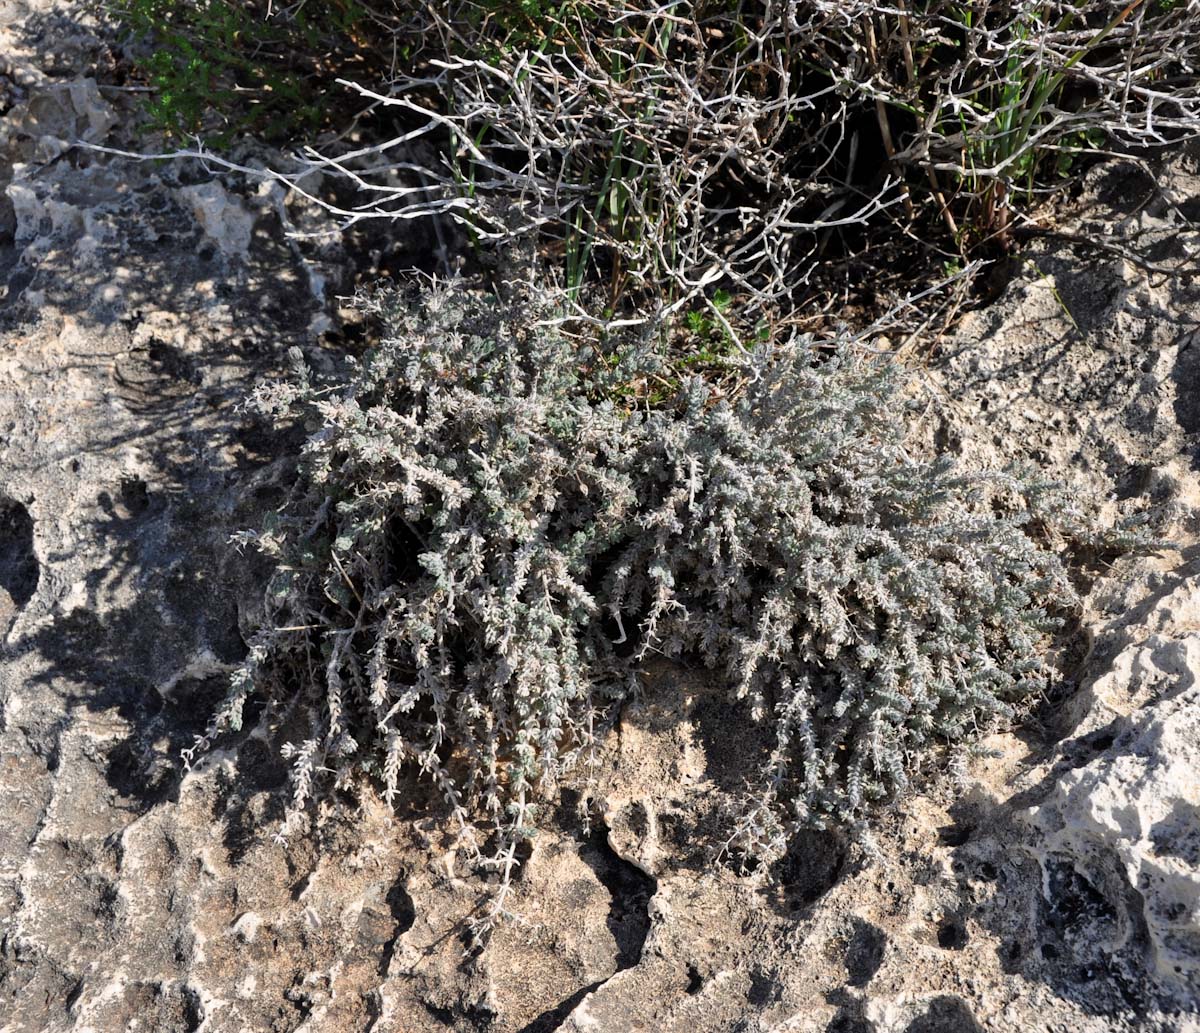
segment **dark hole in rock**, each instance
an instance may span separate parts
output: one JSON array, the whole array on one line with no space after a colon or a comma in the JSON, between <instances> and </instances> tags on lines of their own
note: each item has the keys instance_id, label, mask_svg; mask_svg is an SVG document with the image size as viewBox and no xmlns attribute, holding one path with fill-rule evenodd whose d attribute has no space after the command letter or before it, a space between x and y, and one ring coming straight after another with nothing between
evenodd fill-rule
<instances>
[{"instance_id":1,"label":"dark hole in rock","mask_svg":"<svg viewBox=\"0 0 1200 1033\"><path fill-rule=\"evenodd\" d=\"M605 981L601 981L582 988L553 1008L542 1013L521 1029L518 1033L553 1033L561 1026L568 1016L588 994L599 988Z\"/></svg>"},{"instance_id":2,"label":"dark hole in rock","mask_svg":"<svg viewBox=\"0 0 1200 1033\"><path fill-rule=\"evenodd\" d=\"M84 980L80 978L71 988L65 999L65 1009L69 1014L80 998L85 988L86 984Z\"/></svg>"},{"instance_id":3,"label":"dark hole in rock","mask_svg":"<svg viewBox=\"0 0 1200 1033\"><path fill-rule=\"evenodd\" d=\"M751 984L747 996L748 1003L756 1008L762 1008L778 998L780 989L776 980L771 975L755 968L751 973Z\"/></svg>"},{"instance_id":4,"label":"dark hole in rock","mask_svg":"<svg viewBox=\"0 0 1200 1033\"><path fill-rule=\"evenodd\" d=\"M403 880L398 880L393 886L387 895L386 900L396 924L396 936L401 935L408 931L413 926L416 916L414 903L404 884Z\"/></svg>"},{"instance_id":5,"label":"dark hole in rock","mask_svg":"<svg viewBox=\"0 0 1200 1033\"><path fill-rule=\"evenodd\" d=\"M13 500L0 497L0 634L6 633L20 611L29 601L36 590L40 577L40 566L34 550L33 522L25 506Z\"/></svg>"},{"instance_id":6,"label":"dark hole in rock","mask_svg":"<svg viewBox=\"0 0 1200 1033\"><path fill-rule=\"evenodd\" d=\"M639 839L643 839L648 835L650 824L646 810L643 804L635 801L628 809L628 823L630 831Z\"/></svg>"},{"instance_id":7,"label":"dark hole in rock","mask_svg":"<svg viewBox=\"0 0 1200 1033\"><path fill-rule=\"evenodd\" d=\"M702 988L704 984L704 980L697 968L694 964L689 964L687 971L688 977L688 983L686 989L686 993L690 996L697 994Z\"/></svg>"},{"instance_id":8,"label":"dark hole in rock","mask_svg":"<svg viewBox=\"0 0 1200 1033\"><path fill-rule=\"evenodd\" d=\"M795 910L812 905L836 885L844 870L847 859L847 845L843 837L828 831L811 831L798 834L793 840L784 856L775 866L776 881L788 907Z\"/></svg>"},{"instance_id":9,"label":"dark hole in rock","mask_svg":"<svg viewBox=\"0 0 1200 1033\"><path fill-rule=\"evenodd\" d=\"M458 1025L455 1020L455 1012L448 1008L442 1007L426 1002L421 1002L430 1016L448 1028L454 1028Z\"/></svg>"},{"instance_id":10,"label":"dark hole in rock","mask_svg":"<svg viewBox=\"0 0 1200 1033\"><path fill-rule=\"evenodd\" d=\"M619 856L608 843L607 830L602 826L595 828L581 849L580 855L612 897L606 924L617 946L616 971L620 972L637 964L641 959L642 949L650 928L649 901L657 890L657 881ZM551 1009L544 1011L523 1027L520 1033L554 1033L586 995L601 987L606 979L583 987Z\"/></svg>"},{"instance_id":11,"label":"dark hole in rock","mask_svg":"<svg viewBox=\"0 0 1200 1033\"><path fill-rule=\"evenodd\" d=\"M1047 911L1047 926L1059 932L1093 923L1110 926L1117 921L1117 911L1103 893L1068 861L1049 858L1045 864L1048 906Z\"/></svg>"},{"instance_id":12,"label":"dark hole in rock","mask_svg":"<svg viewBox=\"0 0 1200 1033\"><path fill-rule=\"evenodd\" d=\"M516 873L516 878L518 881L523 878L526 871L533 852L533 845L531 841L527 840L521 840L515 845L514 856L517 864Z\"/></svg>"},{"instance_id":13,"label":"dark hole in rock","mask_svg":"<svg viewBox=\"0 0 1200 1033\"><path fill-rule=\"evenodd\" d=\"M958 847L964 845L969 839L974 829L969 825L958 823L939 828L939 842L950 847Z\"/></svg>"},{"instance_id":14,"label":"dark hole in rock","mask_svg":"<svg viewBox=\"0 0 1200 1033\"><path fill-rule=\"evenodd\" d=\"M369 946L386 944L379 963L378 974L383 977L387 976L400 937L411 929L416 919L415 905L402 877L393 884L385 898L390 914L386 916L376 910L365 908L360 916L359 931L360 941Z\"/></svg>"},{"instance_id":15,"label":"dark hole in rock","mask_svg":"<svg viewBox=\"0 0 1200 1033\"><path fill-rule=\"evenodd\" d=\"M955 917L950 917L943 921L938 928L937 937L939 946L944 949L957 950L961 949L969 942L969 937L961 920Z\"/></svg>"},{"instance_id":16,"label":"dark hole in rock","mask_svg":"<svg viewBox=\"0 0 1200 1033\"><path fill-rule=\"evenodd\" d=\"M1057 947L1052 944L1042 944L1040 950L1042 956L1047 960L1056 960L1059 956L1059 952Z\"/></svg>"},{"instance_id":17,"label":"dark hole in rock","mask_svg":"<svg viewBox=\"0 0 1200 1033\"><path fill-rule=\"evenodd\" d=\"M126 797L143 801L148 806L167 798L175 780L174 773L154 764L154 758L136 736L115 745L109 753L105 773L108 784Z\"/></svg>"},{"instance_id":18,"label":"dark hole in rock","mask_svg":"<svg viewBox=\"0 0 1200 1033\"><path fill-rule=\"evenodd\" d=\"M865 1000L848 994L843 988L827 995L826 999L831 1003L839 1006L839 1010L826 1027L826 1033L875 1033L875 1026L865 1016Z\"/></svg>"},{"instance_id":19,"label":"dark hole in rock","mask_svg":"<svg viewBox=\"0 0 1200 1033\"><path fill-rule=\"evenodd\" d=\"M649 901L657 890L656 880L617 855L608 843L606 830L597 827L581 856L611 895L607 925L618 947L617 972L638 964L644 943L650 928Z\"/></svg>"},{"instance_id":20,"label":"dark hole in rock","mask_svg":"<svg viewBox=\"0 0 1200 1033\"><path fill-rule=\"evenodd\" d=\"M1074 740L1067 744L1066 759L1072 768L1077 768L1093 762L1096 756L1112 747L1122 729L1120 721L1114 721L1102 728Z\"/></svg>"},{"instance_id":21,"label":"dark hole in rock","mask_svg":"<svg viewBox=\"0 0 1200 1033\"><path fill-rule=\"evenodd\" d=\"M195 1033L204 1025L207 1018L201 997L197 991L188 985L182 988L185 1027L188 1033Z\"/></svg>"},{"instance_id":22,"label":"dark hole in rock","mask_svg":"<svg viewBox=\"0 0 1200 1033\"><path fill-rule=\"evenodd\" d=\"M854 930L845 958L849 985L857 987L866 986L882 965L887 939L883 932L873 924L860 919L852 919Z\"/></svg>"},{"instance_id":23,"label":"dark hole in rock","mask_svg":"<svg viewBox=\"0 0 1200 1033\"><path fill-rule=\"evenodd\" d=\"M150 507L150 498L147 484L139 477L124 477L121 482L119 492L123 505L131 516L137 516L145 512Z\"/></svg>"}]
</instances>

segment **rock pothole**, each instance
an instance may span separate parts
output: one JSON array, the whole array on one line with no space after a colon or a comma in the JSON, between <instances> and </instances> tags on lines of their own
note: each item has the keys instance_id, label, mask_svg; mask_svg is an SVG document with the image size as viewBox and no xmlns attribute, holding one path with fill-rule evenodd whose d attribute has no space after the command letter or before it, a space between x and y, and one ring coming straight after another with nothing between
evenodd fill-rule
<instances>
[{"instance_id":1,"label":"rock pothole","mask_svg":"<svg viewBox=\"0 0 1200 1033\"><path fill-rule=\"evenodd\" d=\"M865 987L878 971L882 964L887 945L887 937L878 926L858 918L852 918L853 932L848 945L844 961L850 986Z\"/></svg>"},{"instance_id":2,"label":"rock pothole","mask_svg":"<svg viewBox=\"0 0 1200 1033\"><path fill-rule=\"evenodd\" d=\"M962 950L969 941L969 935L961 918L955 914L947 914L937 928L937 941L940 948L947 950Z\"/></svg>"},{"instance_id":3,"label":"rock pothole","mask_svg":"<svg viewBox=\"0 0 1200 1033\"><path fill-rule=\"evenodd\" d=\"M656 880L622 857L610 846L602 829L592 835L583 857L612 896L607 923L618 948L617 972L638 964L650 927L649 902L657 889Z\"/></svg>"},{"instance_id":4,"label":"rock pothole","mask_svg":"<svg viewBox=\"0 0 1200 1033\"><path fill-rule=\"evenodd\" d=\"M775 878L772 891L777 905L786 913L800 912L812 906L836 886L845 873L848 857L848 843L843 836L834 832L813 830L794 835L785 855L774 866Z\"/></svg>"}]
</instances>

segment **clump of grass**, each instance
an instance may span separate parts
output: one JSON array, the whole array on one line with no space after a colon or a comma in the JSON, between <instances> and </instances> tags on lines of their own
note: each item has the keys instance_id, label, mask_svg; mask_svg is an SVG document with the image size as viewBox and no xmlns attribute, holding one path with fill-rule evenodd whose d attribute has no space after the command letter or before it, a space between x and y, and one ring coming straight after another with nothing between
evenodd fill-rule
<instances>
[{"instance_id":1,"label":"clump of grass","mask_svg":"<svg viewBox=\"0 0 1200 1033\"><path fill-rule=\"evenodd\" d=\"M965 231L956 235L960 246L993 239L1006 248L1011 245L1010 226L1022 207L1069 175L1081 157L1123 134L1129 142L1167 142L1162 132L1153 130L1154 112L1148 110L1146 126L1131 124L1129 99L1140 92L1148 101L1172 71L1185 72L1190 46L1168 46L1163 54L1155 51L1175 28L1170 5L1160 5L1146 17L1144 0L1113 5L1086 3L1021 3L999 11L977 13L969 4L955 9L956 30L972 58L949 67L953 80L946 89L920 91L913 113L936 128L945 141L959 141L960 151L952 166L942 161L942 171L951 173L955 192L965 195L960 207ZM1163 120L1167 136L1197 131L1195 84L1184 81L1175 99L1180 107ZM1119 31L1133 18L1139 22L1130 33ZM1133 73L1132 62L1150 61ZM1150 28L1148 39L1138 39L1141 30Z\"/></svg>"}]
</instances>

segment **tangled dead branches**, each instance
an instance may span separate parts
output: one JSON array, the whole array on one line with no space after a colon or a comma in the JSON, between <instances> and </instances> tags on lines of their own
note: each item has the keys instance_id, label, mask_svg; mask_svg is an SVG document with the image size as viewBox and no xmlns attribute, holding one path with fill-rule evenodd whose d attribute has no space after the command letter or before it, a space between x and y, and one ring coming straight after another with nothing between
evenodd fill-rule
<instances>
[{"instance_id":1,"label":"tangled dead branches","mask_svg":"<svg viewBox=\"0 0 1200 1033\"><path fill-rule=\"evenodd\" d=\"M976 7L942 2L913 5L852 0L725 5L682 1L649 8L618 0L581 0L529 15L513 4L423 6L425 43L390 84L341 82L407 128L387 141L341 153L307 154L309 166L349 180L361 191L361 206L345 218L452 218L479 243L534 236L557 258L570 293L602 279L610 307L631 298L647 319L709 299L717 286L737 297L743 327L793 311L831 250L866 248L854 231L886 221L910 237L940 219L945 257L955 257L988 239L1007 245L1023 199L1054 185L1081 152L1100 146L1141 147L1166 144L1200 132L1197 5L1163 0L1026 0ZM438 160L417 165L412 157L421 147Z\"/></svg>"}]
</instances>

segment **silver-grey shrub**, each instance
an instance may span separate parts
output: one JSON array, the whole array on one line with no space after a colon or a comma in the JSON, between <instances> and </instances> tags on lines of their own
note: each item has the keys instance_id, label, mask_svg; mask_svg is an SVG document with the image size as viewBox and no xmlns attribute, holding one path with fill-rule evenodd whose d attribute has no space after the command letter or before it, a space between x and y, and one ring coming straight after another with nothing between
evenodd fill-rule
<instances>
[{"instance_id":1,"label":"silver-grey shrub","mask_svg":"<svg viewBox=\"0 0 1200 1033\"><path fill-rule=\"evenodd\" d=\"M776 744L740 833L768 850L799 825L857 822L872 802L901 787L924 751L964 739L1038 690L1047 674L1038 654L1058 615L1077 602L1063 565L1040 541L1049 515L1077 522L1059 494L1015 476L970 474L907 453L895 366L846 347L780 346L757 351L726 398L700 378L677 377L649 344L623 352L573 342L534 300L486 298L453 286L424 294L381 293L367 303L382 320L383 338L341 381L315 380L296 352L293 378L259 390L253 405L272 420L310 420L294 494L265 528L245 536L275 562L265 623L203 743L241 724L245 703L258 692L310 729L290 745L295 793L284 831L302 826L315 799L366 771L393 797L407 768L434 783L466 830L491 822L506 887L520 840L536 826L535 801L588 758L650 653L704 660L759 720L773 722ZM642 375L678 385L676 397L650 405L646 391L628 390Z\"/></svg>"}]
</instances>

